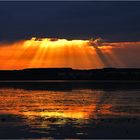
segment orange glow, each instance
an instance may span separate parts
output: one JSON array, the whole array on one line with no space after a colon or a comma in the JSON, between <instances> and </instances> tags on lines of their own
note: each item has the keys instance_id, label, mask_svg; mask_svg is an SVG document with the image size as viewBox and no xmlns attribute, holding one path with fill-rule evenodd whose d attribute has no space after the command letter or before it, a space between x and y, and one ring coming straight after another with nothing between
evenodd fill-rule
<instances>
[{"instance_id":1,"label":"orange glow","mask_svg":"<svg viewBox=\"0 0 140 140\"><path fill-rule=\"evenodd\" d=\"M92 119L96 119L113 117L114 116L131 116L139 116L139 113L137 113L133 114L128 111L125 112L117 110L116 112L117 107L119 107L118 103L120 103L123 98L122 93L119 94L115 96L112 96L106 92L99 90L89 90L91 89L76 90L61 92L63 91L58 91L36 90L30 90L7 88L1 88L0 91L0 114L6 114L17 115L25 119L27 124L31 126L34 124L36 124L46 128L50 123L65 124L69 120L73 120L76 122L84 123L88 123L88 121ZM55 119L54 123L51 119Z\"/></svg>"},{"instance_id":2,"label":"orange glow","mask_svg":"<svg viewBox=\"0 0 140 140\"><path fill-rule=\"evenodd\" d=\"M15 69L34 68L38 68L63 67L69 67L77 69L90 69L108 67L126 67L130 65L131 66L135 65L139 66L139 59L140 59L137 54L139 52L140 48L140 42L131 42L109 43L105 43L97 41L100 39L89 41L91 40L71 40L51 38L44 38L38 39L34 37L32 39L28 40L16 41L18 42L12 43L1 43L0 46L0 69ZM134 59L131 58L134 57ZM128 60L131 59L131 61Z\"/></svg>"},{"instance_id":3,"label":"orange glow","mask_svg":"<svg viewBox=\"0 0 140 140\"><path fill-rule=\"evenodd\" d=\"M31 120L36 120L36 118L41 118L45 120L45 119L52 118L71 119L75 119L80 121L82 119L90 119L90 117L94 117L95 114L95 118L98 113L104 115L110 113L108 114L112 114L112 112L108 111L111 106L110 104L105 104L103 107L99 108L98 102L102 96L103 93L100 91L95 91L94 95L92 90L74 90L73 92L43 91L29 91L18 89L1 89L0 104L1 105L0 110L0 114L12 114L19 115L27 119L28 123L31 123L30 119ZM61 120L58 120L58 123L62 123Z\"/></svg>"},{"instance_id":4,"label":"orange glow","mask_svg":"<svg viewBox=\"0 0 140 140\"><path fill-rule=\"evenodd\" d=\"M82 119L86 119L90 117L90 112L91 114L94 109L95 111L96 106L94 105L96 101L95 100L91 101L89 100L91 96L94 96L90 93L93 91L89 90L82 90L79 92L83 95L80 98L78 91L75 91L76 95L72 92L69 96L68 94L70 93L61 92L43 91L34 91L33 90L31 94L28 94L29 91L17 89L18 90L12 89L7 89L3 97L3 94L1 94L0 103L2 107L0 113L2 114L6 113L22 115L31 119L33 119L37 117L47 118L52 117L63 118ZM3 93L4 90L1 89L1 93ZM15 91L15 94L13 95L12 91ZM97 96L95 99L98 98Z\"/></svg>"},{"instance_id":5,"label":"orange glow","mask_svg":"<svg viewBox=\"0 0 140 140\"><path fill-rule=\"evenodd\" d=\"M52 118L57 119L57 122L53 122L55 123L64 124L67 122L67 119L73 119L76 121L81 122L84 120L90 119L90 117L93 117L98 113L96 112L97 108L96 101L97 103L100 99L102 95L102 91L95 91L94 95L92 90L76 90L64 92L54 91L39 91L31 90L31 91L20 89L0 89L0 114L9 114L18 115L26 119L28 125L32 126L32 123L37 123L43 127L44 126L45 127L49 125L49 123L53 123L48 119ZM102 106L102 111L100 111L100 114L104 114L104 109ZM38 121L38 119L40 119L43 121ZM109 105L104 105L104 107L108 106Z\"/></svg>"}]
</instances>

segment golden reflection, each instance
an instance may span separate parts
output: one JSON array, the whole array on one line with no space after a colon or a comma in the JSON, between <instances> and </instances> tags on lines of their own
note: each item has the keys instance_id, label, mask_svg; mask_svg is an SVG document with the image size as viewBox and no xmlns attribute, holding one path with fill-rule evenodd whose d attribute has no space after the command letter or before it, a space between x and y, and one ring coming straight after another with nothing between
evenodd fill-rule
<instances>
[{"instance_id":1,"label":"golden reflection","mask_svg":"<svg viewBox=\"0 0 140 140\"><path fill-rule=\"evenodd\" d=\"M80 94L78 91L74 91L74 93L68 92L61 92L41 91L32 91L32 93L30 93L30 91L23 90L7 89L5 92L5 88L4 90L1 90L0 101L1 105L1 109L0 113L4 113L17 114L26 116L28 118L32 118L41 117L45 118L50 117L66 118L79 119L87 119L95 108L95 100L90 100L92 96L96 96L91 94L92 91L88 90L80 91Z\"/></svg>"},{"instance_id":2,"label":"golden reflection","mask_svg":"<svg viewBox=\"0 0 140 140\"><path fill-rule=\"evenodd\" d=\"M67 118L68 119L73 119L78 121L88 119L92 116L93 118L93 114L97 107L96 103L99 99L102 93L101 91L83 90L75 90L71 92L45 91L29 91L17 89L1 89L0 92L0 114L12 114L19 115L25 118L26 118L26 120L29 124L36 121L41 124L42 126L44 122L40 121L39 122L38 122L38 118L45 120L49 119L50 118L54 118L58 119L56 123L66 123ZM52 124L51 120L47 123L46 121L45 125L47 125L50 121ZM104 111L104 109L102 109L102 114Z\"/></svg>"},{"instance_id":3,"label":"golden reflection","mask_svg":"<svg viewBox=\"0 0 140 140\"><path fill-rule=\"evenodd\" d=\"M39 125L47 125L50 123L66 123L68 119L71 119L78 122L87 121L91 119L96 119L104 117L123 116L136 116L140 114L135 113L131 114L131 112L127 111L122 112L120 107L119 109L120 102L122 107L122 108L126 106L122 104L123 96L123 94L114 93L112 97L112 92L108 93L103 91L86 89L84 90L75 90L63 92L61 91L52 91L32 90L14 89L10 89L2 88L4 89L0 89L0 114L11 114L18 115L24 118L26 118L27 123L31 126L31 123L36 123ZM128 91L128 96L131 97L129 93ZM116 109L118 108L119 110Z\"/></svg>"},{"instance_id":4,"label":"golden reflection","mask_svg":"<svg viewBox=\"0 0 140 140\"><path fill-rule=\"evenodd\" d=\"M134 107L130 106L130 111L134 108L135 111L138 107L136 100L133 100L133 94L129 94L129 90L125 96L125 102L124 99L123 94L118 92L118 91L111 93L111 90L109 93L101 90L92 90L88 89L78 90L67 91L63 92L64 91L30 90L6 88L0 88L0 111L1 117L4 113L4 115L15 115L19 117L24 120L24 124L29 126L31 128L51 128L51 125L65 125L69 123L74 123L78 127L82 127L82 125L89 124L92 120L96 123L100 123L100 119L104 118L121 117L133 117L140 116L138 112L132 113L128 110L123 110L126 106L127 100L131 99ZM135 94L138 96L139 99L139 94Z\"/></svg>"}]
</instances>

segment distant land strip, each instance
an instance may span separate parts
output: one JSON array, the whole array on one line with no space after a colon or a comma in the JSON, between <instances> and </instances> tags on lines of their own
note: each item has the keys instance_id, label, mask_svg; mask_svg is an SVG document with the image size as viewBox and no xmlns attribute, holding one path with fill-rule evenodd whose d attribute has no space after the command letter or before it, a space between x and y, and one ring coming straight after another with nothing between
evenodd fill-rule
<instances>
[{"instance_id":1,"label":"distant land strip","mask_svg":"<svg viewBox=\"0 0 140 140\"><path fill-rule=\"evenodd\" d=\"M140 81L140 68L109 68L97 69L85 70L81 70L69 68L28 68L30 69L16 70L0 70L0 80L34 80L32 81L39 80L120 80L136 81Z\"/></svg>"}]
</instances>

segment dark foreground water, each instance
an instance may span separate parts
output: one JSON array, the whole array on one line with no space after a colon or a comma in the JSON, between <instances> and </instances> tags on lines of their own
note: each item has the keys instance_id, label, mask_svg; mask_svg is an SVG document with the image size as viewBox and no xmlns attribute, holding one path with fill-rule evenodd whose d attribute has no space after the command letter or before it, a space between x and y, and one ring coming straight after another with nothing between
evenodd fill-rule
<instances>
[{"instance_id":1,"label":"dark foreground water","mask_svg":"<svg viewBox=\"0 0 140 140\"><path fill-rule=\"evenodd\" d=\"M86 139L93 138L140 138L140 83L119 82L111 83L103 82L60 82L39 82L0 82L0 138L67 138L82 138Z\"/></svg>"}]
</instances>

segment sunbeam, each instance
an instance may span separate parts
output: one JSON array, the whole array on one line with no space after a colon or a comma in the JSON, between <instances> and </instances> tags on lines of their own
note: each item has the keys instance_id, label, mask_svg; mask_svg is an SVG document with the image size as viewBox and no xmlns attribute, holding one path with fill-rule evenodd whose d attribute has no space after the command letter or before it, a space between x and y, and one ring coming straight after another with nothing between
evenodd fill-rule
<instances>
[{"instance_id":1,"label":"sunbeam","mask_svg":"<svg viewBox=\"0 0 140 140\"><path fill-rule=\"evenodd\" d=\"M100 39L90 40L69 40L65 39L47 38L37 38L33 37L32 39L19 41L12 43L1 43L0 46L0 69L12 69L35 68L49 68L70 67L76 69L91 69L107 67L139 67L140 65L140 60L139 55L134 55L140 51L140 42L126 42L112 43L102 42L104 41Z\"/></svg>"}]
</instances>

